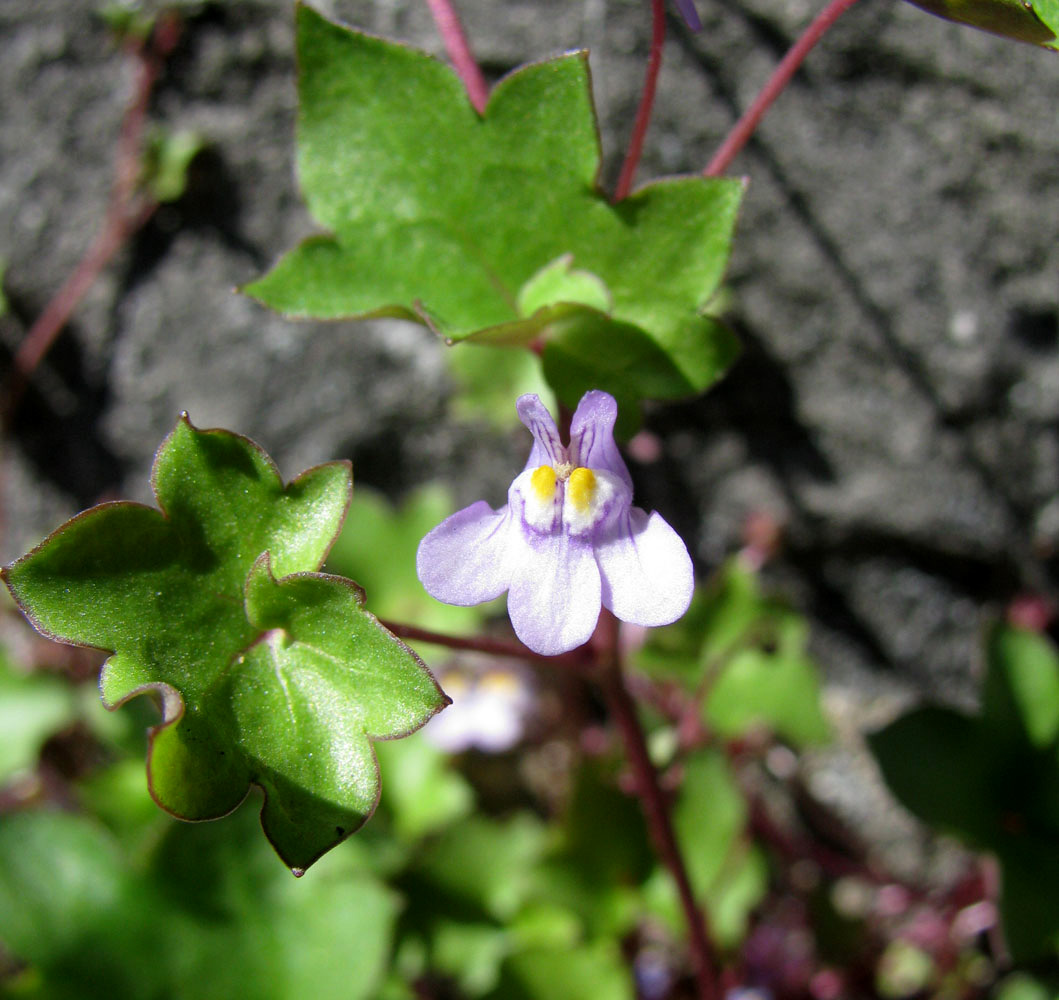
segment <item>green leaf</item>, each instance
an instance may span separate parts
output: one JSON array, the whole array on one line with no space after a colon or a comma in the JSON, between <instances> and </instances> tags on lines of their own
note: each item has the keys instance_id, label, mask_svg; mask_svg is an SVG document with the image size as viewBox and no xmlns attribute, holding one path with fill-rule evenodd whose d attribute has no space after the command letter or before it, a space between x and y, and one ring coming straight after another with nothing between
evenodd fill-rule
<instances>
[{"instance_id":1,"label":"green leaf","mask_svg":"<svg viewBox=\"0 0 1059 1000\"><path fill-rule=\"evenodd\" d=\"M299 883L286 876L254 833L254 810L243 809L226 824L170 824L143 862L133 862L112 835L87 817L45 810L6 816L0 827L0 939L12 955L29 962L41 986L38 995L53 1000L156 1000L182 995L202 1000L285 1000L300 995L328 1000L371 1000L382 978L391 943L399 900L374 878L350 862L349 852L335 852Z\"/></svg>"},{"instance_id":2,"label":"green leaf","mask_svg":"<svg viewBox=\"0 0 1059 1000\"><path fill-rule=\"evenodd\" d=\"M402 838L413 840L440 829L468 814L473 807L474 795L472 788L460 774L449 766L450 758L418 734L407 739L380 743L376 746L383 778L383 807L392 815L395 832Z\"/></svg>"},{"instance_id":3,"label":"green leaf","mask_svg":"<svg viewBox=\"0 0 1059 1000\"><path fill-rule=\"evenodd\" d=\"M154 16L141 10L138 3L121 0L103 3L97 10L98 15L119 40L142 44L149 37L154 25Z\"/></svg>"},{"instance_id":4,"label":"green leaf","mask_svg":"<svg viewBox=\"0 0 1059 1000\"><path fill-rule=\"evenodd\" d=\"M461 993L473 997L482 995L495 986L499 977L501 964L511 947L510 936L507 931L489 924L465 923L452 920L440 920L432 930L431 966L439 973L454 980Z\"/></svg>"},{"instance_id":5,"label":"green leaf","mask_svg":"<svg viewBox=\"0 0 1059 1000\"><path fill-rule=\"evenodd\" d=\"M992 839L997 805L992 792L994 761L990 746L982 743L979 724L950 709L927 707L910 712L869 737L869 746L880 766L887 784L905 806L927 823L943 831L967 836L976 846L987 847Z\"/></svg>"},{"instance_id":6,"label":"green leaf","mask_svg":"<svg viewBox=\"0 0 1059 1000\"><path fill-rule=\"evenodd\" d=\"M1059 3L1053 0L937 0L909 0L915 5L940 17L1012 39L1053 48L1059 47Z\"/></svg>"},{"instance_id":7,"label":"green leaf","mask_svg":"<svg viewBox=\"0 0 1059 1000\"><path fill-rule=\"evenodd\" d=\"M983 711L986 718L1002 725L1020 724L1031 743L1039 747L1045 747L1054 742L1059 734L1059 658L1054 647L1042 635L1023 629L999 626L991 633L988 644L988 668L985 686Z\"/></svg>"},{"instance_id":8,"label":"green leaf","mask_svg":"<svg viewBox=\"0 0 1059 1000\"><path fill-rule=\"evenodd\" d=\"M531 888L533 870L544 849L544 829L530 814L517 814L504 823L475 814L445 829L417 863L415 876L430 886L430 895L440 899L446 897L472 912L502 922L511 918L523 903Z\"/></svg>"},{"instance_id":9,"label":"green leaf","mask_svg":"<svg viewBox=\"0 0 1059 1000\"><path fill-rule=\"evenodd\" d=\"M731 775L724 754L714 750L703 750L688 759L684 778L673 812L673 823L693 890L709 916L711 933L717 945L727 948L735 946L744 937L750 913L760 903L768 888L767 864L760 851L746 836L746 803ZM669 873L658 867L645 886L645 898L652 911L664 919L676 935L684 933L685 923L678 895Z\"/></svg>"},{"instance_id":10,"label":"green leaf","mask_svg":"<svg viewBox=\"0 0 1059 1000\"><path fill-rule=\"evenodd\" d=\"M636 656L637 666L655 676L679 680L690 694L698 695L705 689L702 711L703 720L723 738L737 738L762 727L797 746L826 742L831 733L821 705L821 687L817 669L807 652L808 628L803 618L763 595L757 574L736 558L721 568L706 588L696 592L690 610L680 622L653 631L646 646Z\"/></svg>"},{"instance_id":11,"label":"green leaf","mask_svg":"<svg viewBox=\"0 0 1059 1000\"><path fill-rule=\"evenodd\" d=\"M933 958L929 952L907 940L895 938L887 945L879 959L876 971L875 986L880 996L886 1000L902 1000L924 993L936 975L936 966Z\"/></svg>"},{"instance_id":12,"label":"green leaf","mask_svg":"<svg viewBox=\"0 0 1059 1000\"><path fill-rule=\"evenodd\" d=\"M822 711L820 681L816 667L806 652L808 625L794 615L788 615L776 621L776 636L765 648L758 646L741 650L733 654L719 674L703 706L704 719L723 738L737 738L758 727L766 728L797 747L823 743L830 738L830 727Z\"/></svg>"},{"instance_id":13,"label":"green leaf","mask_svg":"<svg viewBox=\"0 0 1059 1000\"><path fill-rule=\"evenodd\" d=\"M651 870L654 860L640 803L636 798L619 790L615 779L601 763L588 759L582 763L572 788L564 823L564 855L571 861L579 876L591 884L595 891L602 891L615 884L636 884L642 882ZM609 828L607 837L600 837L600 829Z\"/></svg>"},{"instance_id":14,"label":"green leaf","mask_svg":"<svg viewBox=\"0 0 1059 1000\"><path fill-rule=\"evenodd\" d=\"M1055 994L1054 990L1050 990L1040 981L1025 972L1018 972L1010 975L1001 981L994 994L996 1000L1053 1000Z\"/></svg>"},{"instance_id":15,"label":"green leaf","mask_svg":"<svg viewBox=\"0 0 1059 1000\"><path fill-rule=\"evenodd\" d=\"M505 431L520 425L512 401L525 393L537 394L552 413L556 408L552 393L543 377L540 359L533 351L503 350L491 345L481 345L469 340L443 353L450 371L459 388L451 403L453 416L460 420L484 420L497 429Z\"/></svg>"},{"instance_id":16,"label":"green leaf","mask_svg":"<svg viewBox=\"0 0 1059 1000\"><path fill-rule=\"evenodd\" d=\"M677 839L683 851L692 887L699 896L706 893L720 874L746 824L746 807L745 802L730 773L724 754L714 750L702 750L687 760L681 791L673 810L673 824Z\"/></svg>"},{"instance_id":17,"label":"green leaf","mask_svg":"<svg viewBox=\"0 0 1059 1000\"><path fill-rule=\"evenodd\" d=\"M640 398L678 398L699 392L728 368L738 355L739 347L733 335L716 320L690 314L685 328L675 332L669 343L661 344L642 328L631 323L622 323L584 309L554 322L542 356L544 375L563 403L574 408L583 394L593 388L600 388L615 396L619 405L619 436L628 437L639 428L622 422L637 415Z\"/></svg>"},{"instance_id":18,"label":"green leaf","mask_svg":"<svg viewBox=\"0 0 1059 1000\"><path fill-rule=\"evenodd\" d=\"M495 1000L633 1000L635 993L627 968L616 943L606 940L575 948L526 950L513 956L504 965L500 986L489 996Z\"/></svg>"},{"instance_id":19,"label":"green leaf","mask_svg":"<svg viewBox=\"0 0 1059 1000\"><path fill-rule=\"evenodd\" d=\"M1027 962L1047 956L1053 959L1059 954L1059 898L1054 890L1059 883L1059 838L1025 835L1001 837L995 847L1001 870L1001 888L1000 911L1006 942L1016 962Z\"/></svg>"},{"instance_id":20,"label":"green leaf","mask_svg":"<svg viewBox=\"0 0 1059 1000\"><path fill-rule=\"evenodd\" d=\"M261 825L285 863L300 872L366 820L378 798L378 773L370 741L410 733L444 705L444 697L420 661L363 609L363 593L347 580L315 573L341 523L351 492L349 464L337 462L310 470L285 487L273 463L254 443L226 431L198 431L184 416L157 452L152 479L160 510L130 503L106 503L76 517L3 572L15 599L41 632L62 641L114 651L102 669L101 690L108 708L149 691L160 697L163 722L151 732L147 773L153 797L163 808L184 819L213 819L232 811L255 783L267 792Z\"/></svg>"},{"instance_id":21,"label":"green leaf","mask_svg":"<svg viewBox=\"0 0 1059 1000\"><path fill-rule=\"evenodd\" d=\"M574 268L572 255L565 254L545 266L528 280L519 291L516 304L519 313L525 317L533 317L539 310L551 308L555 303L565 303L585 306L603 313L608 313L613 305L610 293L603 281L594 274Z\"/></svg>"},{"instance_id":22,"label":"green leaf","mask_svg":"<svg viewBox=\"0 0 1059 1000\"><path fill-rule=\"evenodd\" d=\"M453 342L471 337L501 343L528 343L562 316L587 323L598 341L613 324L611 351L636 397L698 392L718 377L733 357L732 340L717 324L698 315L719 288L743 187L739 181L690 177L658 181L613 206L597 188L600 155L585 52L524 66L497 84L482 118L475 114L455 73L425 53L338 27L303 5L297 15L299 67L298 167L309 211L328 232L308 239L244 291L284 313L322 318L391 315L418 320ZM670 369L655 361L637 381L637 360L649 352L642 338L671 361Z\"/></svg>"},{"instance_id":23,"label":"green leaf","mask_svg":"<svg viewBox=\"0 0 1059 1000\"><path fill-rule=\"evenodd\" d=\"M36 672L27 674L16 670L10 663L4 653L0 650L0 785L5 784L15 775L35 765L41 748L46 739L75 718L75 696L70 686L58 677Z\"/></svg>"},{"instance_id":24,"label":"green leaf","mask_svg":"<svg viewBox=\"0 0 1059 1000\"><path fill-rule=\"evenodd\" d=\"M943 831L958 835L973 847L997 854L1002 872L1001 913L1007 941L1015 960L1026 961L1059 954L1059 902L1053 889L1059 878L1059 763L1056 714L1058 660L1054 647L1041 636L1003 626L994 630L988 641L989 660L982 711L976 718L943 708L920 708L909 713L869 737L869 744L890 787L905 806L926 822Z\"/></svg>"},{"instance_id":25,"label":"green leaf","mask_svg":"<svg viewBox=\"0 0 1059 1000\"><path fill-rule=\"evenodd\" d=\"M164 203L176 201L183 195L187 187L188 171L193 160L205 147L205 140L196 133L185 130L170 132L159 130L150 135L144 157L144 174L143 183L155 201Z\"/></svg>"},{"instance_id":26,"label":"green leaf","mask_svg":"<svg viewBox=\"0 0 1059 1000\"><path fill-rule=\"evenodd\" d=\"M724 564L704 587L696 589L690 608L683 618L672 625L652 630L647 644L637 656L637 666L655 676L680 680L692 691L700 684L705 672L716 670L735 652L756 640L759 633L768 636L767 621L777 606L763 600L756 574L734 557Z\"/></svg>"}]
</instances>

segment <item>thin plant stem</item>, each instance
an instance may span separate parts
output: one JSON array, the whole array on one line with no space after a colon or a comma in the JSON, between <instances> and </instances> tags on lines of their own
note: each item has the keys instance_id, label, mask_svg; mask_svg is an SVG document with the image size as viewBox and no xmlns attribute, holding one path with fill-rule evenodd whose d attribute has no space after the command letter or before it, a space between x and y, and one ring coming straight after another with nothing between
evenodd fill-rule
<instances>
[{"instance_id":1,"label":"thin plant stem","mask_svg":"<svg viewBox=\"0 0 1059 1000\"><path fill-rule=\"evenodd\" d=\"M554 664L563 663L579 664L583 662L586 654L576 651L556 656L548 656L533 651L518 641L478 636L457 636L439 633L402 623L384 620L380 623L399 638L431 643L453 649L480 652L492 655L522 659Z\"/></svg>"},{"instance_id":2,"label":"thin plant stem","mask_svg":"<svg viewBox=\"0 0 1059 1000\"><path fill-rule=\"evenodd\" d=\"M665 37L665 17L664 0L652 0L652 36L642 94L628 148L615 189L613 202L620 202L629 194L642 151L653 107L662 60Z\"/></svg>"},{"instance_id":3,"label":"thin plant stem","mask_svg":"<svg viewBox=\"0 0 1059 1000\"><path fill-rule=\"evenodd\" d=\"M625 683L618 647L618 620L608 611L604 609L597 632L600 682L614 720L620 732L635 785L656 851L674 880L688 928L689 944L694 969L698 1000L719 1000L719 980L705 915L696 903L687 870L672 824L667 801L648 751L646 740L634 703Z\"/></svg>"},{"instance_id":4,"label":"thin plant stem","mask_svg":"<svg viewBox=\"0 0 1059 1000\"><path fill-rule=\"evenodd\" d=\"M728 135L704 171L704 176L713 177L722 175L747 142L772 104L785 88L810 51L841 15L854 5L857 0L830 0L786 54L749 108L742 116Z\"/></svg>"},{"instance_id":5,"label":"thin plant stem","mask_svg":"<svg viewBox=\"0 0 1059 1000\"><path fill-rule=\"evenodd\" d=\"M140 40L126 48L135 59L136 80L132 98L124 114L118 139L113 187L102 227L76 268L28 330L13 358L13 371L4 409L9 417L14 413L30 378L65 326L82 298L114 256L132 235L145 225L158 206L155 201L138 190L141 166L142 141L151 94L165 58L176 45L181 28L175 15L162 15L150 44Z\"/></svg>"},{"instance_id":6,"label":"thin plant stem","mask_svg":"<svg viewBox=\"0 0 1059 1000\"><path fill-rule=\"evenodd\" d=\"M483 114L488 101L489 89L481 70L471 52L470 47L458 16L450 0L426 0L430 9L449 56L457 73L463 82L471 103L479 114Z\"/></svg>"}]
</instances>

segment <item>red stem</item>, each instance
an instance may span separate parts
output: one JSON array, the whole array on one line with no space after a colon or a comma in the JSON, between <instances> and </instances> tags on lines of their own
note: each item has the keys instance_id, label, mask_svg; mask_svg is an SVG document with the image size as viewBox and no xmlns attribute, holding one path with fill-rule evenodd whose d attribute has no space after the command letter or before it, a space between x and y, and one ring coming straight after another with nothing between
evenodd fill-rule
<instances>
[{"instance_id":1,"label":"red stem","mask_svg":"<svg viewBox=\"0 0 1059 1000\"><path fill-rule=\"evenodd\" d=\"M426 0L430 9L449 56L466 89L469 98L476 111L480 114L484 113L488 101L489 89L478 65L473 56L458 16L449 0Z\"/></svg>"},{"instance_id":2,"label":"red stem","mask_svg":"<svg viewBox=\"0 0 1059 1000\"><path fill-rule=\"evenodd\" d=\"M431 643L454 649L480 652L499 656L517 658L552 664L582 664L586 654L577 650L557 656L548 656L537 653L517 641L493 638L472 636L456 636L439 633L402 623L383 620L381 624L399 638Z\"/></svg>"},{"instance_id":3,"label":"red stem","mask_svg":"<svg viewBox=\"0 0 1059 1000\"><path fill-rule=\"evenodd\" d=\"M12 378L5 406L8 416L14 412L28 381L69 320L75 308L106 266L131 235L145 224L158 206L153 200L138 194L143 133L151 94L165 57L175 45L179 34L179 23L173 15L161 15L149 50L142 41L130 46L128 51L136 58L136 82L132 99L125 111L118 140L113 187L102 227L74 271L31 326L14 356Z\"/></svg>"},{"instance_id":4,"label":"red stem","mask_svg":"<svg viewBox=\"0 0 1059 1000\"><path fill-rule=\"evenodd\" d=\"M602 668L600 682L615 722L620 730L628 760L656 851L674 880L688 927L690 949L694 968L699 1000L719 1000L718 976L704 914L697 906L681 851L670 819L667 802L649 753L636 708L624 681L618 647L618 621L604 609L597 634L602 643L597 655Z\"/></svg>"},{"instance_id":5,"label":"red stem","mask_svg":"<svg viewBox=\"0 0 1059 1000\"><path fill-rule=\"evenodd\" d=\"M615 203L621 201L629 194L642 151L652 111L662 59L665 36L665 17L664 0L652 0L652 36L642 95L635 119L629 146L616 186L613 199Z\"/></svg>"},{"instance_id":6,"label":"red stem","mask_svg":"<svg viewBox=\"0 0 1059 1000\"><path fill-rule=\"evenodd\" d=\"M820 12L783 58L750 107L738 121L704 171L704 176L713 177L723 174L754 132L772 104L787 85L812 48L842 14L855 4L856 0L830 0L826 7Z\"/></svg>"}]
</instances>

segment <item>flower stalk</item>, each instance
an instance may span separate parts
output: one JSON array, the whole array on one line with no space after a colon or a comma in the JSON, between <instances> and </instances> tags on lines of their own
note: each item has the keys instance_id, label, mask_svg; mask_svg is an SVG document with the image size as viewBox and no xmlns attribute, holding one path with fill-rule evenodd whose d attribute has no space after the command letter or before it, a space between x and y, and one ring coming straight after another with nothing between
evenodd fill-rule
<instances>
[{"instance_id":1,"label":"flower stalk","mask_svg":"<svg viewBox=\"0 0 1059 1000\"><path fill-rule=\"evenodd\" d=\"M646 740L634 703L625 683L618 645L619 622L612 614L604 611L598 632L599 681L613 718L620 732L635 786L656 852L674 880L688 928L689 947L694 969L698 1000L719 1000L718 975L704 912L697 906L685 863L672 825L667 801L648 751Z\"/></svg>"},{"instance_id":2,"label":"flower stalk","mask_svg":"<svg viewBox=\"0 0 1059 1000\"><path fill-rule=\"evenodd\" d=\"M664 0L652 0L652 35L642 95L638 108L628 149L616 186L613 198L614 203L620 202L629 194L637 167L640 160L654 102L661 65L665 38L665 19Z\"/></svg>"},{"instance_id":3,"label":"flower stalk","mask_svg":"<svg viewBox=\"0 0 1059 1000\"><path fill-rule=\"evenodd\" d=\"M478 636L459 636L436 632L404 623L382 620L381 624L399 638L442 646L454 650L476 652L503 657L527 660L550 664L584 664L588 652L575 651L557 656L546 655L536 652L516 640Z\"/></svg>"},{"instance_id":4,"label":"flower stalk","mask_svg":"<svg viewBox=\"0 0 1059 1000\"><path fill-rule=\"evenodd\" d=\"M811 50L842 14L852 7L856 0L830 0L826 7L818 14L780 62L758 95L730 132L704 171L704 176L715 177L724 174L734 159L746 144L773 103L786 87Z\"/></svg>"},{"instance_id":5,"label":"flower stalk","mask_svg":"<svg viewBox=\"0 0 1059 1000\"><path fill-rule=\"evenodd\" d=\"M457 13L450 0L426 0L449 57L457 73L463 82L471 103L480 115L484 113L488 100L489 88L471 50Z\"/></svg>"},{"instance_id":6,"label":"flower stalk","mask_svg":"<svg viewBox=\"0 0 1059 1000\"><path fill-rule=\"evenodd\" d=\"M77 306L105 268L127 241L145 225L158 207L156 200L140 187L144 134L151 96L165 60L175 47L180 37L181 24L176 15L169 13L162 16L150 39L135 39L125 46L135 61L135 84L131 100L125 110L117 145L114 181L103 225L76 268L31 326L16 352L3 415L9 419L13 416L34 373L65 327Z\"/></svg>"}]
</instances>

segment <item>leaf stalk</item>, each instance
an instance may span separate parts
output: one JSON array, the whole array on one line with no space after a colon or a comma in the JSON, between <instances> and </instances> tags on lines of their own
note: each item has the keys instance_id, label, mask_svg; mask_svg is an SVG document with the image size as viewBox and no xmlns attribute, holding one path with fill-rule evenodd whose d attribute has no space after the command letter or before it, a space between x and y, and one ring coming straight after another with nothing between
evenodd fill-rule
<instances>
[{"instance_id":1,"label":"leaf stalk","mask_svg":"<svg viewBox=\"0 0 1059 1000\"><path fill-rule=\"evenodd\" d=\"M748 141L773 103L786 87L813 47L838 19L844 13L854 4L857 0L830 0L785 55L751 105L734 126L703 172L705 177L715 177L723 174Z\"/></svg>"},{"instance_id":2,"label":"leaf stalk","mask_svg":"<svg viewBox=\"0 0 1059 1000\"><path fill-rule=\"evenodd\" d=\"M653 107L662 60L665 37L665 19L664 0L652 0L652 36L643 89L634 124L627 153L620 172L613 198L614 203L620 202L629 194L642 151Z\"/></svg>"},{"instance_id":3,"label":"leaf stalk","mask_svg":"<svg viewBox=\"0 0 1059 1000\"><path fill-rule=\"evenodd\" d=\"M488 101L489 89L482 73L472 53L457 12L449 0L426 0L449 57L457 73L463 82L471 103L480 115L484 113Z\"/></svg>"}]
</instances>

